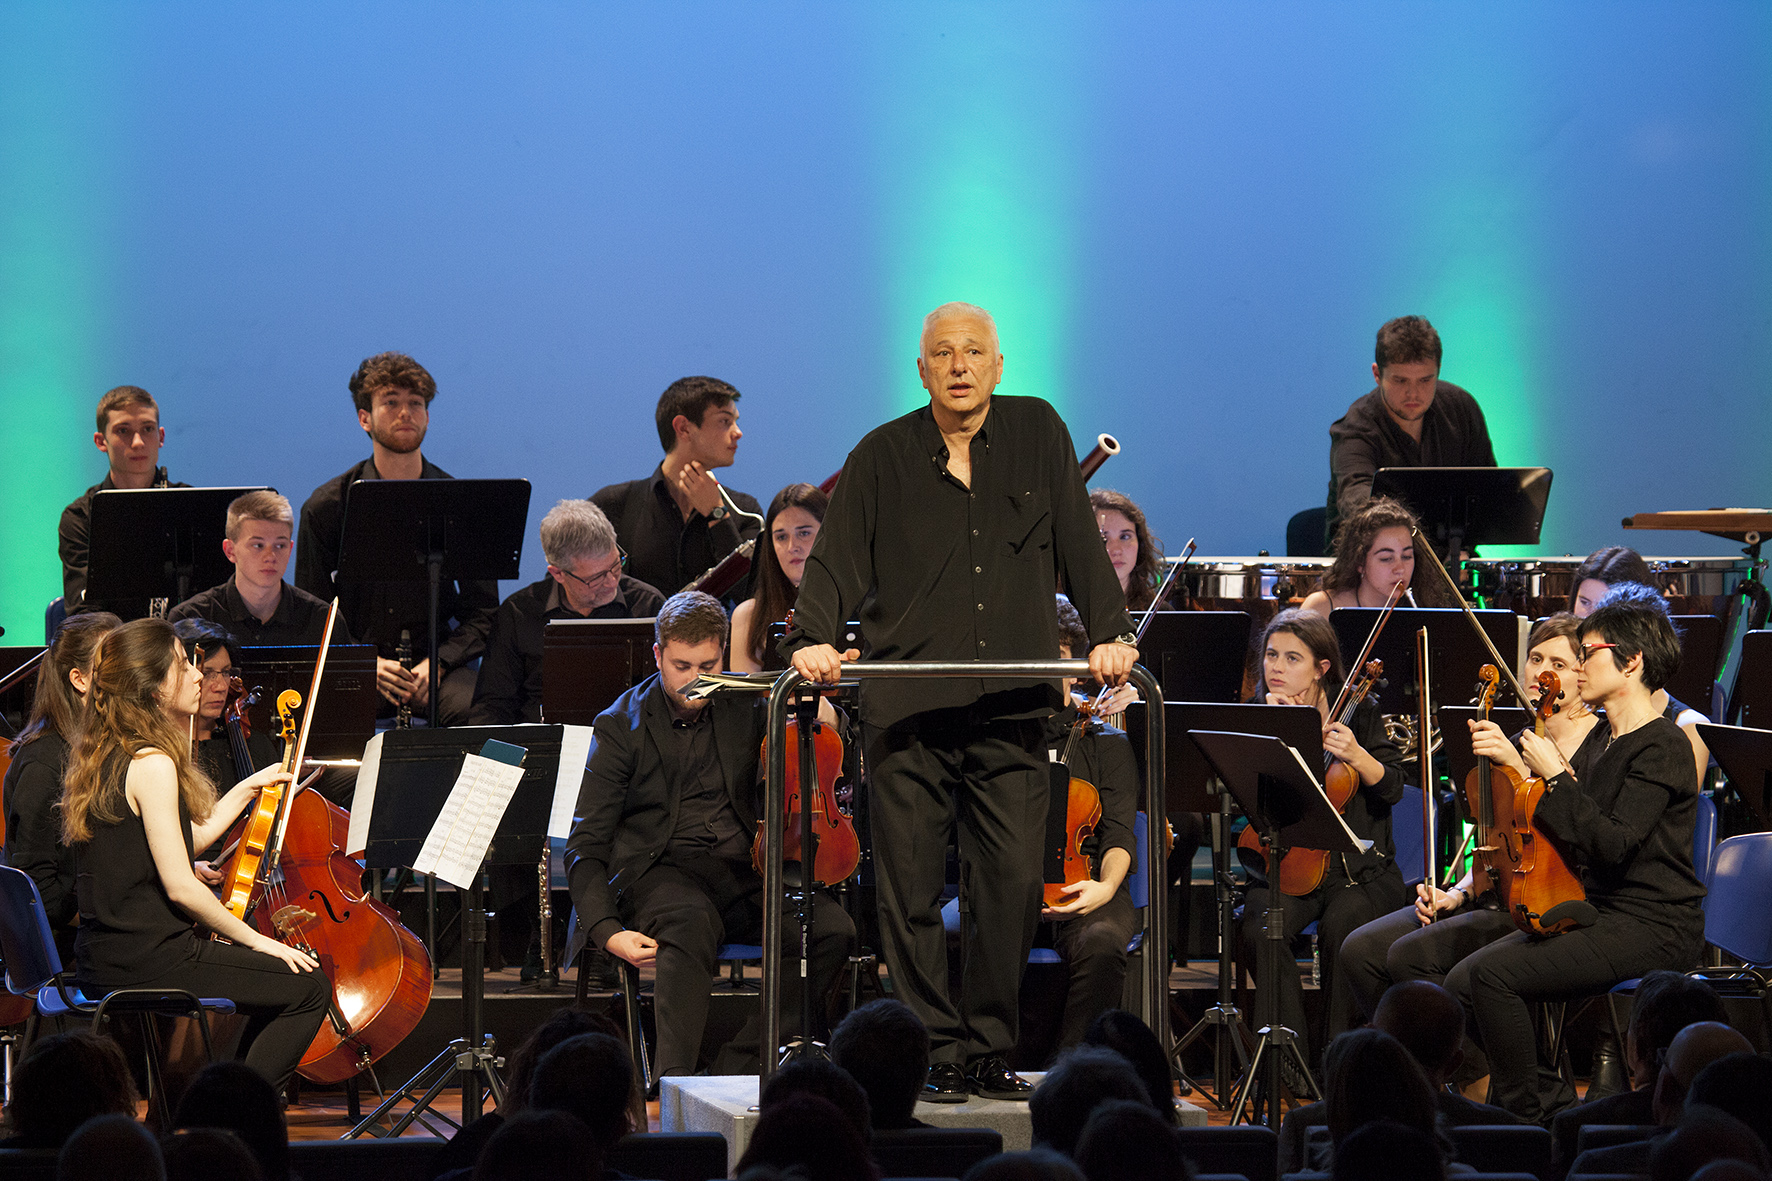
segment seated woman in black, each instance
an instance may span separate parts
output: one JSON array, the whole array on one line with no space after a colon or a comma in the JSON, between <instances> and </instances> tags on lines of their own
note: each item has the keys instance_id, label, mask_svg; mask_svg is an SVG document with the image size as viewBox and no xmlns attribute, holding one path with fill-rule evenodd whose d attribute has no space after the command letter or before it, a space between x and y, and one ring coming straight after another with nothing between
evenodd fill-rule
<instances>
[{"instance_id":1,"label":"seated woman in black","mask_svg":"<svg viewBox=\"0 0 1772 1181\"><path fill-rule=\"evenodd\" d=\"M769 625L784 620L793 608L809 554L816 539L829 503L828 495L813 485L798 482L782 488L770 503L755 554L753 596L738 605L731 618L732 639L729 660L734 672L762 672L771 653L766 651Z\"/></svg>"},{"instance_id":2,"label":"seated woman in black","mask_svg":"<svg viewBox=\"0 0 1772 1181\"><path fill-rule=\"evenodd\" d=\"M1315 706L1324 717L1324 750L1356 771L1360 783L1341 814L1356 837L1374 842L1371 851L1357 856L1332 855L1321 885L1303 897L1287 897L1284 906L1284 934L1288 943L1308 924L1318 922L1323 992L1329 997L1325 1018L1325 1043L1350 1026L1351 1003L1334 955L1350 931L1407 902L1407 890L1395 861L1390 812L1404 792L1404 779L1398 751L1386 736L1378 706L1369 699L1359 704L1348 725L1330 723L1329 714L1343 681L1342 662L1334 633L1324 617L1299 609L1280 611L1264 632L1260 646L1264 690L1260 702ZM1279 968L1279 1021L1297 1033L1307 1062L1311 1062L1297 963L1290 954L1281 954ZM1259 969L1257 949L1264 934L1269 885L1252 877L1238 932L1246 962ZM1257 1004L1256 1028L1274 1019Z\"/></svg>"},{"instance_id":3,"label":"seated woman in black","mask_svg":"<svg viewBox=\"0 0 1772 1181\"><path fill-rule=\"evenodd\" d=\"M90 996L121 987L171 988L232 999L247 1018L245 1061L280 1089L286 1083L325 1015L332 989L312 958L240 922L195 876L192 869L193 849L210 845L253 800L262 786L285 777L275 766L245 779L220 798L194 761L188 734L200 702L201 673L186 659L182 644L166 621L150 617L122 625L102 638L94 655L88 697L67 772L63 801L63 838L76 851L80 927L76 939L77 982ZM193 929L193 919L230 942L201 939Z\"/></svg>"},{"instance_id":4,"label":"seated woman in black","mask_svg":"<svg viewBox=\"0 0 1772 1181\"><path fill-rule=\"evenodd\" d=\"M1161 544L1150 531L1145 515L1136 503L1122 493L1108 489L1096 489L1089 493L1101 536L1130 611L1141 612L1150 609L1171 610L1169 599L1157 603L1156 596L1166 572Z\"/></svg>"},{"instance_id":5,"label":"seated woman in black","mask_svg":"<svg viewBox=\"0 0 1772 1181\"><path fill-rule=\"evenodd\" d=\"M1334 560L1319 584L1301 603L1301 608L1326 616L1334 609L1354 607L1383 608L1399 581L1408 589L1400 605L1437 606L1448 605L1436 575L1418 577L1413 538L1418 519L1399 501L1382 497L1370 501L1341 522L1334 539Z\"/></svg>"},{"instance_id":6,"label":"seated woman in black","mask_svg":"<svg viewBox=\"0 0 1772 1181\"><path fill-rule=\"evenodd\" d=\"M242 778L223 719L230 696L230 679L241 658L236 638L220 625L197 616L174 622L173 627L188 653L198 653L198 666L203 678L200 702L195 721L195 750L199 766L220 793L227 791ZM252 768L261 769L278 760L277 749L262 727L251 732L246 742Z\"/></svg>"},{"instance_id":7,"label":"seated woman in black","mask_svg":"<svg viewBox=\"0 0 1772 1181\"><path fill-rule=\"evenodd\" d=\"M5 863L29 874L35 883L64 961L72 955L76 913L74 853L60 840L60 804L69 746L86 690L92 651L103 635L120 624L120 618L110 612L91 612L70 617L57 633L39 669L31 717L7 751L11 761L0 792L4 805L6 840L4 852Z\"/></svg>"},{"instance_id":8,"label":"seated woman in black","mask_svg":"<svg viewBox=\"0 0 1772 1181\"><path fill-rule=\"evenodd\" d=\"M1531 1122L1547 1122L1562 1095L1547 1103L1540 1093L1535 1033L1529 1002L1601 994L1619 982L1658 969L1686 970L1696 965L1703 946L1702 886L1691 861L1698 788L1689 743L1680 728L1654 708L1653 696L1678 666L1679 644L1664 603L1630 600L1605 603L1580 624L1578 654L1584 660L1576 681L1583 701L1606 712L1605 745L1579 782L1566 766L1555 742L1528 732L1520 738L1525 764L1549 786L1536 812L1537 822L1571 855L1598 916L1594 925L1549 938L1513 932L1467 956L1446 979L1446 986L1467 1005L1490 1063L1490 1101Z\"/></svg>"},{"instance_id":9,"label":"seated woman in black","mask_svg":"<svg viewBox=\"0 0 1772 1181\"><path fill-rule=\"evenodd\" d=\"M1574 614L1584 618L1600 605L1608 601L1629 600L1660 606L1664 613L1668 610L1665 595L1645 582L1625 578L1605 583L1600 581L1611 567L1603 564L1596 573L1579 583L1580 592ZM1653 695L1653 703L1658 712L1677 725L1685 734L1692 749L1698 783L1703 786L1711 755L1696 726L1710 720L1707 715L1672 696L1664 687ZM1644 568L1644 577L1648 577L1647 565L1634 552L1623 547L1612 547L1632 557ZM1601 554L1612 552L1602 549Z\"/></svg>"},{"instance_id":10,"label":"seated woman in black","mask_svg":"<svg viewBox=\"0 0 1772 1181\"><path fill-rule=\"evenodd\" d=\"M1367 1021L1371 1020L1385 991L1398 981L1423 980L1440 984L1465 956L1515 930L1512 919L1498 907L1492 889L1477 897L1470 872L1447 891L1421 882L1414 905L1401 908L1354 931L1341 946L1339 961L1351 994ZM1576 675L1580 665L1575 652L1580 619L1561 612L1536 623L1529 636L1529 653L1521 678L1536 707L1538 692L1536 678L1546 670L1558 675L1561 705L1546 723L1546 734L1578 779L1586 775L1589 762L1604 746L1605 729L1577 691ZM1476 754L1530 776L1520 752L1494 722L1472 722L1472 744ZM1467 1045L1464 1078L1477 1079L1488 1071L1473 1046Z\"/></svg>"}]
</instances>

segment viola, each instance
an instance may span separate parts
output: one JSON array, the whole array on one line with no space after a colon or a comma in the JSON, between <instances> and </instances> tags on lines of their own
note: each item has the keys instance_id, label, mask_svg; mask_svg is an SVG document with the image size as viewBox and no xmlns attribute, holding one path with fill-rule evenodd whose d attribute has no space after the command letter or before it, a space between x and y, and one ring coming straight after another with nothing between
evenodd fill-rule
<instances>
[{"instance_id":1,"label":"viola","mask_svg":"<svg viewBox=\"0 0 1772 1181\"><path fill-rule=\"evenodd\" d=\"M1296 848L1285 850L1276 880L1282 893L1296 897L1307 895L1322 885L1331 854L1327 851ZM1341 813L1360 787L1360 777L1353 767L1325 752L1324 791L1337 813ZM1372 659L1362 667L1361 675L1344 686L1333 719L1343 725L1349 724L1357 707L1371 692L1382 675L1382 661ZM1247 865L1266 866L1266 858L1260 835L1252 824L1244 828L1238 839L1241 860Z\"/></svg>"},{"instance_id":2,"label":"viola","mask_svg":"<svg viewBox=\"0 0 1772 1181\"><path fill-rule=\"evenodd\" d=\"M1593 924L1598 914L1586 899L1585 890L1558 842L1536 822L1536 811L1549 786L1543 777L1522 777L1504 767L1513 786L1512 837L1518 856L1513 868L1508 911L1519 931L1546 937ZM1534 721L1535 734L1544 738L1546 717L1554 711L1562 688L1556 673L1546 670L1538 679L1541 693Z\"/></svg>"},{"instance_id":3,"label":"viola","mask_svg":"<svg viewBox=\"0 0 1772 1181\"><path fill-rule=\"evenodd\" d=\"M1520 856L1514 833L1512 813L1515 775L1506 767L1501 768L1502 784L1496 785L1496 769L1487 758L1478 756L1475 767L1466 777L1464 793L1467 816L1476 829L1473 851L1473 891L1479 895L1493 888L1504 911L1512 912L1510 896ZM1487 721L1500 685L1501 673L1497 666L1485 663L1480 670L1477 689L1478 707L1483 720Z\"/></svg>"},{"instance_id":4,"label":"viola","mask_svg":"<svg viewBox=\"0 0 1772 1181\"><path fill-rule=\"evenodd\" d=\"M851 819L839 807L835 786L843 771L844 745L832 726L814 720L812 736L817 781L811 794L811 815L814 838L814 879L818 884L835 885L854 875L860 863L860 844ZM790 718L785 729L788 748L783 861L804 862L802 843L802 788L799 752L800 719ZM760 820L752 852L753 865L760 875L763 871L765 848L765 824ZM768 756L767 739L759 756L766 763Z\"/></svg>"},{"instance_id":5,"label":"viola","mask_svg":"<svg viewBox=\"0 0 1772 1181\"><path fill-rule=\"evenodd\" d=\"M1097 878L1099 868L1083 849L1103 817L1099 789L1087 780L1068 773L1076 745L1092 717L1093 709L1086 704L1078 707L1078 717L1071 726L1060 761L1051 765L1053 795L1049 812L1049 840L1057 838L1057 860L1062 870L1061 881L1043 883L1044 904L1048 907L1063 906L1075 899L1065 893L1066 887ZM1062 790L1065 803L1062 831L1052 831L1058 810L1056 806Z\"/></svg>"},{"instance_id":6,"label":"viola","mask_svg":"<svg viewBox=\"0 0 1772 1181\"><path fill-rule=\"evenodd\" d=\"M229 677L230 700L223 714L223 723L228 737L238 779L249 777L257 771L250 749L251 725L247 711L259 701L263 691L261 686L256 686L249 692L245 690L242 679L237 674Z\"/></svg>"}]
</instances>

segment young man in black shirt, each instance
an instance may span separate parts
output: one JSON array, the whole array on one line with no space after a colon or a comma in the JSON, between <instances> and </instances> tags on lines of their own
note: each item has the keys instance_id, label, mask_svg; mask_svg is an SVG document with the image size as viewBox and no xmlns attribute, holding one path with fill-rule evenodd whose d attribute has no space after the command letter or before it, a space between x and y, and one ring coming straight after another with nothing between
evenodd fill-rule
<instances>
[{"instance_id":1,"label":"young man in black shirt","mask_svg":"<svg viewBox=\"0 0 1772 1181\"><path fill-rule=\"evenodd\" d=\"M428 408L437 393L434 379L418 362L400 353L381 353L362 362L348 383L360 424L372 441L372 457L317 488L302 508L297 547L295 585L322 600L340 599L340 613L360 641L378 646L377 687L391 707L404 703L421 712L429 707L428 625L428 587L424 581L335 583L350 485L360 479L449 479L450 475L423 457L420 449L428 427ZM498 596L497 581L443 582L439 605L439 724L458 725L465 721L473 693L474 669L469 665L482 654ZM397 660L402 630L409 633L414 656L412 669L403 669Z\"/></svg>"},{"instance_id":2,"label":"young man in black shirt","mask_svg":"<svg viewBox=\"0 0 1772 1181\"><path fill-rule=\"evenodd\" d=\"M844 621L859 617L874 660L1052 660L1060 642L1051 591L1059 585L1077 606L1088 636L1091 671L1106 684L1121 684L1137 658L1123 593L1104 550L1068 430L1049 404L1032 397L992 397L1004 366L990 314L969 304L947 304L926 317L917 367L931 404L876 429L851 451L804 573L793 629L781 645L803 677L825 684L839 679L842 661L860 655L835 649ZM1006 1056L1017 1037L1019 984L1041 907L1041 852L1049 783L1043 721L1061 704L1056 680L939 680L867 681L862 698L882 945L899 994L929 1027L933 1045L928 1100L959 1103L969 1091L988 1097L1024 1098L1031 1088L1008 1069ZM959 1004L948 996L945 936L940 916L948 841L957 816L962 869L962 994Z\"/></svg>"},{"instance_id":3,"label":"young man in black shirt","mask_svg":"<svg viewBox=\"0 0 1772 1181\"><path fill-rule=\"evenodd\" d=\"M541 520L540 541L548 562L547 577L511 594L495 613L476 685L469 723L473 725L507 725L541 721L543 640L548 621L558 619L621 619L654 617L665 599L655 588L624 573L628 561L607 518L595 504L584 500L562 500Z\"/></svg>"},{"instance_id":4,"label":"young man in black shirt","mask_svg":"<svg viewBox=\"0 0 1772 1181\"><path fill-rule=\"evenodd\" d=\"M168 618L173 622L196 617L214 622L239 641L254 645L318 645L324 636L329 604L285 582L283 576L289 562L294 518L289 500L276 492L258 490L235 499L228 508L223 551L237 571L226 583L199 593L173 609ZM342 618L334 626L333 643L346 644L353 642Z\"/></svg>"},{"instance_id":5,"label":"young man in black shirt","mask_svg":"<svg viewBox=\"0 0 1772 1181\"><path fill-rule=\"evenodd\" d=\"M685 592L669 598L657 612L655 658L659 672L627 692L598 717L564 861L582 942L566 948L565 963L587 942L639 967L656 966L657 1075L692 1073L697 1068L718 944L760 940L762 881L750 862L757 821L759 749L767 721L760 696L723 693L697 701L685 700L681 691L699 676L724 669L729 626L719 601L699 592ZM815 896L814 938L809 975L815 996L825 995L845 961L854 926L834 900L821 892ZM756 1015L716 1060L714 1073L753 1073L759 1068ZM798 927L790 922L784 957L784 1022L792 1028L799 1013L800 972L785 962L798 946Z\"/></svg>"},{"instance_id":6,"label":"young man in black shirt","mask_svg":"<svg viewBox=\"0 0 1772 1181\"><path fill-rule=\"evenodd\" d=\"M1423 316L1405 316L1386 322L1378 332L1372 371L1378 386L1350 405L1345 415L1331 426L1330 481L1327 506L1326 541L1332 543L1339 521L1369 500L1376 470L1387 467L1497 466L1482 410L1472 395L1457 385L1439 380L1443 346L1435 329Z\"/></svg>"},{"instance_id":7,"label":"young man in black shirt","mask_svg":"<svg viewBox=\"0 0 1772 1181\"><path fill-rule=\"evenodd\" d=\"M109 458L109 474L63 510L58 531L58 547L64 573L64 607L69 614L96 609L111 610L127 621L150 613L148 603L97 604L86 602L85 593L90 556L91 500L96 493L107 490L190 486L170 482L165 468L158 466L158 458L165 436L154 397L138 386L120 386L106 392L98 402L94 445Z\"/></svg>"},{"instance_id":8,"label":"young man in black shirt","mask_svg":"<svg viewBox=\"0 0 1772 1181\"><path fill-rule=\"evenodd\" d=\"M739 392L728 383L709 377L686 377L672 383L660 397L654 417L665 458L649 477L604 487L590 497L614 525L618 541L629 555L628 574L668 594L675 594L760 530L760 521L734 515L724 502L713 469L732 465L742 433L737 426ZM728 489L732 501L747 512L762 515L756 498ZM735 602L748 596L748 580L729 594Z\"/></svg>"}]
</instances>

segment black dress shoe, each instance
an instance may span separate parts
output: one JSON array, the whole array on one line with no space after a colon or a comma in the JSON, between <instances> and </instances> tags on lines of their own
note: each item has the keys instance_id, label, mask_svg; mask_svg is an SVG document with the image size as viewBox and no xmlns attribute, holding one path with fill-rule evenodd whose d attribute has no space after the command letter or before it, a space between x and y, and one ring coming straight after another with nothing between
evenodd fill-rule
<instances>
[{"instance_id":1,"label":"black dress shoe","mask_svg":"<svg viewBox=\"0 0 1772 1181\"><path fill-rule=\"evenodd\" d=\"M969 1095L966 1076L961 1067L954 1063L936 1063L931 1066L920 1098L922 1102L939 1103L961 1103L966 1101Z\"/></svg>"},{"instance_id":2,"label":"black dress shoe","mask_svg":"<svg viewBox=\"0 0 1772 1181\"><path fill-rule=\"evenodd\" d=\"M971 1063L966 1072L966 1083L971 1092L983 1098L997 1100L1026 1100L1035 1088L1008 1068L1005 1057L1001 1055L991 1055Z\"/></svg>"}]
</instances>

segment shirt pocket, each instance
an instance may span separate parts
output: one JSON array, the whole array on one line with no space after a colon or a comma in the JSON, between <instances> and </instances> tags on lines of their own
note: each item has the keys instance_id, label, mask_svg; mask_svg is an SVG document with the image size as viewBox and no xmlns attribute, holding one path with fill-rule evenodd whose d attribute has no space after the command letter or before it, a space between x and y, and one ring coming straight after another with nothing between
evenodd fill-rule
<instances>
[{"instance_id":1,"label":"shirt pocket","mask_svg":"<svg viewBox=\"0 0 1772 1181\"><path fill-rule=\"evenodd\" d=\"M1019 560L1033 561L1050 555L1053 547L1053 530L1050 497L1045 491L1024 491L1007 495L1008 509L1002 533L1010 556Z\"/></svg>"}]
</instances>

